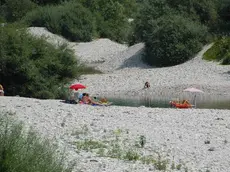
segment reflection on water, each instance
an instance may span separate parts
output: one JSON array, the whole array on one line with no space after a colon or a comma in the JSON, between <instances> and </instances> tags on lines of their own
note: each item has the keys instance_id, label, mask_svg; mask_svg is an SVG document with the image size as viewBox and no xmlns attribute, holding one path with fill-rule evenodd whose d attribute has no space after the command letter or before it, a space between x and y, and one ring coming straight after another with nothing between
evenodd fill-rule
<instances>
[{"instance_id":1,"label":"reflection on water","mask_svg":"<svg viewBox=\"0 0 230 172\"><path fill-rule=\"evenodd\" d=\"M147 107L170 108L169 101L172 100L178 100L182 101L183 99L187 99L192 104L196 104L196 108L205 109L230 109L230 97L207 96L196 96L198 97L193 96L192 98L187 96L184 96L176 98L167 97L161 98L144 97L140 98L135 97L131 98L121 97L107 96L108 100L114 103L113 104L113 105L122 106L127 106L136 107L143 106Z\"/></svg>"}]
</instances>

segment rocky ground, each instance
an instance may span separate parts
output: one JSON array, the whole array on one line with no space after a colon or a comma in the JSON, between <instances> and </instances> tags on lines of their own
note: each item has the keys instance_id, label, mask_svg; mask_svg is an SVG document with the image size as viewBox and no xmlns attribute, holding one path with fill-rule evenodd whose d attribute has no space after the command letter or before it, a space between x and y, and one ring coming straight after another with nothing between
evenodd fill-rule
<instances>
[{"instance_id":1,"label":"rocky ground","mask_svg":"<svg viewBox=\"0 0 230 172\"><path fill-rule=\"evenodd\" d=\"M5 112L10 111L11 115L31 126L43 136L48 137L61 147L66 149L68 156L68 161L76 163L74 171L94 172L98 171L115 172L142 172L163 170L167 171L218 172L225 172L230 170L229 130L230 126L230 110L200 109L169 109L138 107L124 107L112 106L108 107L66 104L56 100L43 100L15 97L1 97L0 110ZM195 87L204 91L204 94L225 97L229 97L230 79L229 75L230 67L218 65L218 63L204 61L201 56L212 45L207 45L195 58L183 64L171 67L159 68L150 67L141 61L144 45L140 43L130 47L118 44L107 39L101 39L86 43L76 43L70 42L49 32L43 28L29 28L30 33L40 37L45 35L50 42L56 45L64 42L73 50L79 60L100 70L104 74L85 75L72 83L81 82L87 86L86 92L96 95L112 95L117 96L122 95L130 97L141 96L153 96L158 97L169 96L176 96L188 87ZM151 87L147 90L142 89L146 81L150 82Z\"/></svg>"},{"instance_id":2,"label":"rocky ground","mask_svg":"<svg viewBox=\"0 0 230 172\"><path fill-rule=\"evenodd\" d=\"M119 172L135 172L160 171L180 171L199 172L197 171L225 172L230 169L230 152L229 148L230 128L230 110L192 109L169 109L138 107L124 107L112 106L106 107L83 105L75 105L62 103L58 100L43 100L15 97L1 97L0 106L1 112L11 112L11 117L23 121L27 126L31 126L43 136L51 139L62 148L65 148L69 162L76 163L73 171L96 172L94 171Z\"/></svg>"},{"instance_id":3,"label":"rocky ground","mask_svg":"<svg viewBox=\"0 0 230 172\"><path fill-rule=\"evenodd\" d=\"M56 45L62 43L66 43L73 49L76 56L80 61L90 66L90 65L103 72L103 74L87 75L83 75L80 79L72 82L81 82L87 86L87 92L96 95L117 95L142 96L146 94L146 90L142 89L146 81L150 82L151 87L147 90L147 94L153 96L163 96L166 94L172 96L176 96L188 87L195 87L204 91L208 95L215 95L230 96L230 92L228 90L230 86L230 66L228 65L224 66L220 65L216 62L209 62L202 59L203 54L212 46L212 44L205 46L193 59L186 62L186 63L171 67L157 68L151 67L145 64L141 60L143 56L144 44L142 43L137 44L130 47L110 41L109 39L100 39L85 43L76 43L70 42L60 37L49 32L43 28L33 28L29 28L30 33L41 38L42 34L48 41Z\"/></svg>"}]
</instances>

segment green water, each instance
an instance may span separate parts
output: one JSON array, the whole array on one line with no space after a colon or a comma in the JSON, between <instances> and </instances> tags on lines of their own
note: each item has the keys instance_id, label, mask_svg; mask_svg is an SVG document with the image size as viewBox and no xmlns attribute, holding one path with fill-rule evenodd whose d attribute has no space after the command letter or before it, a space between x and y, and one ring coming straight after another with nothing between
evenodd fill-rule
<instances>
[{"instance_id":1,"label":"green water","mask_svg":"<svg viewBox=\"0 0 230 172\"><path fill-rule=\"evenodd\" d=\"M107 99L111 102L113 102L113 105L119 106L123 106L138 107L142 106L156 108L171 108L169 104L170 99L159 100L153 99L133 99L121 98L107 97ZM197 101L196 104L196 108L203 109L230 109L230 97L229 100L214 100L216 99L209 100Z\"/></svg>"},{"instance_id":2,"label":"green water","mask_svg":"<svg viewBox=\"0 0 230 172\"><path fill-rule=\"evenodd\" d=\"M200 102L197 106L197 108L213 109L230 109L230 100L221 100L217 101L213 100L215 101Z\"/></svg>"}]
</instances>

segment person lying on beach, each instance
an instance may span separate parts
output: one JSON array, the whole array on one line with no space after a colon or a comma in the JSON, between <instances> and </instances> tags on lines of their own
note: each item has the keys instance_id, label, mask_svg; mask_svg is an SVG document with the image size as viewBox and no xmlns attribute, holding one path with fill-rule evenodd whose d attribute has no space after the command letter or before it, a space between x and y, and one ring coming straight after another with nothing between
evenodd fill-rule
<instances>
[{"instance_id":1,"label":"person lying on beach","mask_svg":"<svg viewBox=\"0 0 230 172\"><path fill-rule=\"evenodd\" d=\"M183 99L182 104L189 104L190 105L189 101L188 100L184 100Z\"/></svg>"},{"instance_id":2,"label":"person lying on beach","mask_svg":"<svg viewBox=\"0 0 230 172\"><path fill-rule=\"evenodd\" d=\"M103 105L101 103L94 101L91 99L88 93L87 93L84 95L83 96L81 100L82 103L85 104L98 105Z\"/></svg>"},{"instance_id":3,"label":"person lying on beach","mask_svg":"<svg viewBox=\"0 0 230 172\"><path fill-rule=\"evenodd\" d=\"M78 98L79 101L83 100L82 99L86 94L87 93L79 93Z\"/></svg>"}]
</instances>

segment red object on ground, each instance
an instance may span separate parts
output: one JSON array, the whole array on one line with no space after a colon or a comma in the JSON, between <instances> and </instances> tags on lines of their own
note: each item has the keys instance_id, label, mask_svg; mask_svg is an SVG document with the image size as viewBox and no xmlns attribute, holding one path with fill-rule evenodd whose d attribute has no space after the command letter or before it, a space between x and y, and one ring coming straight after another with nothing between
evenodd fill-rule
<instances>
[{"instance_id":1,"label":"red object on ground","mask_svg":"<svg viewBox=\"0 0 230 172\"><path fill-rule=\"evenodd\" d=\"M174 101L170 101L170 105L173 107L182 109L183 107L183 109L186 108L192 108L192 105L190 104L185 103L181 104L183 103L178 103Z\"/></svg>"},{"instance_id":2,"label":"red object on ground","mask_svg":"<svg viewBox=\"0 0 230 172\"><path fill-rule=\"evenodd\" d=\"M85 89L87 87L82 84L77 83L79 84L74 84L69 87L71 89L77 90L80 89Z\"/></svg>"}]
</instances>

